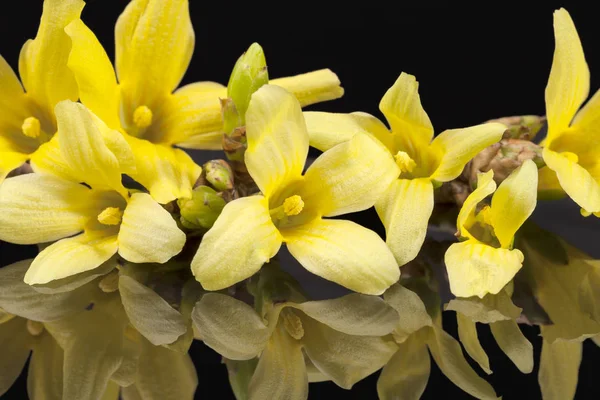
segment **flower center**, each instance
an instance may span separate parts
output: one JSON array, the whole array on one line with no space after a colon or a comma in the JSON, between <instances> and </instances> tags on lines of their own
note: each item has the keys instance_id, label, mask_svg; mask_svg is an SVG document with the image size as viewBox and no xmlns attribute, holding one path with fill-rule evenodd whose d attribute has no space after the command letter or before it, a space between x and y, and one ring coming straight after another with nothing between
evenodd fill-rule
<instances>
[{"instance_id":1,"label":"flower center","mask_svg":"<svg viewBox=\"0 0 600 400\"><path fill-rule=\"evenodd\" d=\"M153 119L153 114L151 110L145 104L136 108L133 115L133 122L137 128L142 129L149 127L152 123Z\"/></svg>"},{"instance_id":2,"label":"flower center","mask_svg":"<svg viewBox=\"0 0 600 400\"><path fill-rule=\"evenodd\" d=\"M299 317L290 309L286 308L287 309L282 310L280 315L282 319L284 328L291 337L297 340L301 340L304 335L304 331L302 323Z\"/></svg>"},{"instance_id":3,"label":"flower center","mask_svg":"<svg viewBox=\"0 0 600 400\"><path fill-rule=\"evenodd\" d=\"M467 228L471 235L472 235L478 240L493 247L500 248L500 243L495 234L494 228L492 224L491 211L491 207L488 205L484 205L476 214L472 225Z\"/></svg>"},{"instance_id":4,"label":"flower center","mask_svg":"<svg viewBox=\"0 0 600 400\"><path fill-rule=\"evenodd\" d=\"M406 172L411 173L414 169L416 167L416 163L407 153L402 151L398 151L398 152L394 157L396 163L400 169L402 173Z\"/></svg>"},{"instance_id":5,"label":"flower center","mask_svg":"<svg viewBox=\"0 0 600 400\"><path fill-rule=\"evenodd\" d=\"M21 129L23 134L29 138L36 139L40 137L41 131L41 126L40 121L36 118L31 116L31 117L26 118L23 122Z\"/></svg>"},{"instance_id":6,"label":"flower center","mask_svg":"<svg viewBox=\"0 0 600 400\"><path fill-rule=\"evenodd\" d=\"M120 208L114 207L108 207L99 214L97 218L100 223L104 225L112 225L112 226L120 224L122 219L123 213Z\"/></svg>"},{"instance_id":7,"label":"flower center","mask_svg":"<svg viewBox=\"0 0 600 400\"><path fill-rule=\"evenodd\" d=\"M294 195L285 199L282 205L276 208L270 210L270 214L273 219L278 220L282 220L288 218L286 217L295 216L301 213L304 207L304 202L300 195Z\"/></svg>"}]
</instances>

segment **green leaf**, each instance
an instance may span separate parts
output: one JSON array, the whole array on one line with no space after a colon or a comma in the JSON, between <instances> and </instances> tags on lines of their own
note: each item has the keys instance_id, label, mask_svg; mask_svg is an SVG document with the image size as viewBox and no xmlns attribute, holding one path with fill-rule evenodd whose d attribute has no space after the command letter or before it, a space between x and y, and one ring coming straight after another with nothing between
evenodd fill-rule
<instances>
[{"instance_id":1,"label":"green leaf","mask_svg":"<svg viewBox=\"0 0 600 400\"><path fill-rule=\"evenodd\" d=\"M509 295L504 290L495 295L489 294L483 298L475 297L453 299L446 305L445 310L451 310L469 317L472 321L484 323L488 324L493 322L505 320L515 320L521 315L521 308L514 305Z\"/></svg>"},{"instance_id":2,"label":"green leaf","mask_svg":"<svg viewBox=\"0 0 600 400\"><path fill-rule=\"evenodd\" d=\"M579 369L582 355L582 343L574 341L566 341L558 340L551 343L544 339L542 346L538 379L542 394L543 400L561 400L574 398L577 386Z\"/></svg>"},{"instance_id":3,"label":"green leaf","mask_svg":"<svg viewBox=\"0 0 600 400\"><path fill-rule=\"evenodd\" d=\"M489 359L487 355L479 342L476 325L470 318L460 313L456 313L459 338L465 349L471 358L476 361L479 365L487 374L491 374L492 372L489 365Z\"/></svg>"},{"instance_id":4,"label":"green leaf","mask_svg":"<svg viewBox=\"0 0 600 400\"><path fill-rule=\"evenodd\" d=\"M500 348L513 362L522 373L531 373L534 365L533 352L533 346L522 333L517 323L513 320L497 321L490 325L491 331Z\"/></svg>"}]
</instances>

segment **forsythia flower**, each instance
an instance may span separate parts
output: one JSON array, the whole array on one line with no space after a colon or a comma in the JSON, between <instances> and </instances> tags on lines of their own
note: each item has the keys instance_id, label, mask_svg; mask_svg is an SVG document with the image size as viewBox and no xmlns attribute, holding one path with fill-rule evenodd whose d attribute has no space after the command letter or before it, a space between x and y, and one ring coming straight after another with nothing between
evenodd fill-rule
<instances>
[{"instance_id":1,"label":"forsythia flower","mask_svg":"<svg viewBox=\"0 0 600 400\"><path fill-rule=\"evenodd\" d=\"M386 228L387 242L400 266L414 259L424 242L428 222L434 206L434 184L453 180L460 175L466 163L487 146L499 141L505 129L504 125L497 123L484 124L468 128L445 131L432 140L434 132L428 116L421 106L418 90L418 83L413 75L402 73L398 79L381 100L380 109L387 118L391 131L379 120L367 113L336 114L309 112L305 114L311 145L321 150L325 150L358 134L365 133L381 142L395 159L399 169L396 178L376 204L375 208Z\"/></svg>"},{"instance_id":2,"label":"forsythia flower","mask_svg":"<svg viewBox=\"0 0 600 400\"><path fill-rule=\"evenodd\" d=\"M545 94L548 123L548 133L544 144L543 155L544 160L549 169L555 172L562 188L582 209L582 214L587 216L594 212L598 217L600 210L600 90L595 94L581 110L577 112L589 93L590 75L578 34L569 13L564 8L554 12L555 50L552 68ZM541 172L540 180L544 184L552 179L551 172L544 168Z\"/></svg>"},{"instance_id":3,"label":"forsythia flower","mask_svg":"<svg viewBox=\"0 0 600 400\"><path fill-rule=\"evenodd\" d=\"M54 175L29 174L7 179L0 187L0 239L19 244L34 244L60 240L46 248L36 257L25 277L27 283L40 284L90 270L99 266L118 252L125 259L136 263L152 262L163 263L181 251L186 239L169 213L145 193L135 193L131 197L121 182L121 174L135 169L132 152L121 133L108 128L105 124L82 105L67 100L59 103L55 109L58 126L56 137L61 157L53 160Z\"/></svg>"},{"instance_id":4,"label":"forsythia flower","mask_svg":"<svg viewBox=\"0 0 600 400\"><path fill-rule=\"evenodd\" d=\"M50 140L56 129L56 120L54 114L54 107L59 101L67 99L78 100L77 84L72 72L66 67L70 49L70 39L63 30L71 21L78 20L85 3L81 0L44 0L43 12L36 38L26 42L20 54L19 69L23 87L7 62L0 55L0 153L0 184L10 172L28 160L38 149L40 145Z\"/></svg>"},{"instance_id":5,"label":"forsythia flower","mask_svg":"<svg viewBox=\"0 0 600 400\"><path fill-rule=\"evenodd\" d=\"M467 198L460 211L457 221L458 233L465 241L451 245L444 256L451 290L454 295L461 297L479 296L483 297L488 293L496 294L512 279L522 266L524 258L520 250L512 249L515 233L533 212L537 199L537 167L533 161L527 160L496 188L492 170L478 176L477 188ZM480 203L495 191L489 206Z\"/></svg>"},{"instance_id":6,"label":"forsythia flower","mask_svg":"<svg viewBox=\"0 0 600 400\"><path fill-rule=\"evenodd\" d=\"M227 204L214 225L204 237L192 262L192 271L206 290L223 289L251 276L276 254L284 241L294 257L310 272L359 292L378 295L399 279L399 269L392 255L381 238L373 232L350 221L321 218L336 216L369 208L396 176L400 173L391 156L379 144L365 136L359 136L324 153L302 174L309 148L308 135L300 106L295 97L280 87L267 84L253 94L246 116L247 144L245 162L251 176L263 194L237 199Z\"/></svg>"}]
</instances>

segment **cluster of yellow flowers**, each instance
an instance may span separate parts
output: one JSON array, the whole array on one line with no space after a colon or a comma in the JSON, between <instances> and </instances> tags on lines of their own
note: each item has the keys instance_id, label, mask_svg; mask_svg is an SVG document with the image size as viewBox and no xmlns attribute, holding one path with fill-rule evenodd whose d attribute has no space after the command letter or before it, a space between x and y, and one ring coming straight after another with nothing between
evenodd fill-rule
<instances>
[{"instance_id":1,"label":"cluster of yellow flowers","mask_svg":"<svg viewBox=\"0 0 600 400\"><path fill-rule=\"evenodd\" d=\"M29 357L28 392L32 399L192 399L199 381L187 350L196 338L222 355L237 399L307 399L309 382L332 381L344 389L383 367L376 390L381 399L418 399L425 389L430 371L429 353L446 376L467 393L481 399L496 399L496 391L468 364L460 344L485 373L491 373L488 357L478 340L476 323L488 324L499 346L524 374L533 371L533 347L519 329L518 323L540 324L543 338L539 380L544 399L561 399L574 397L583 341L590 338L600 345L600 263L529 221L539 198L568 194L586 216L600 216L600 93L579 110L589 93L589 72L575 26L564 8L554 13L556 49L546 94L547 136L539 145L532 140L545 119L536 117L509 118L437 134L420 102L416 77L403 72L379 103L388 124L362 111L346 114L302 111L301 107L343 96L338 77L328 69L270 81L261 47L254 43L235 65L227 88L215 82L198 82L178 88L195 48L188 0L132 0L117 21L115 69L93 32L80 20L84 0L45 0L38 34L24 45L19 60L20 81L6 61L0 56L0 241L40 245L38 256L0 269L0 396L12 386ZM278 255L282 244L304 269L354 292L337 299L315 300L282 267ZM363 226L337 217L374 207L385 228L386 240ZM442 226L456 223L456 243L428 242L426 232L442 218ZM199 167L183 149L224 150L228 160L213 160ZM456 311L460 343L442 329L442 311ZM307 167L309 145L323 152ZM435 213L442 203L450 203L451 213ZM446 283L453 297L439 296Z\"/></svg>"}]
</instances>

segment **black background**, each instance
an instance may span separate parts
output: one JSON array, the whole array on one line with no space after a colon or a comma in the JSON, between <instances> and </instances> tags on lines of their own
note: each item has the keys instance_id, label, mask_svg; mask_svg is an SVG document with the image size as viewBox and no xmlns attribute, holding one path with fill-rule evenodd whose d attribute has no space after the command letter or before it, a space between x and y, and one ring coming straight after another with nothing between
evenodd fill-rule
<instances>
[{"instance_id":1,"label":"black background","mask_svg":"<svg viewBox=\"0 0 600 400\"><path fill-rule=\"evenodd\" d=\"M565 3L547 4L534 8L487 5L483 7L450 6L448 1L440 1L438 5L397 1L393 7L384 2L368 1L336 5L325 1L313 5L301 2L278 2L273 4L251 1L238 5L230 1L213 2L192 0L190 6L196 37L194 57L182 84L205 80L226 83L234 63L241 53L255 40L264 47L271 78L287 76L327 67L338 74L346 91L342 99L314 106L309 109L337 112L365 111L379 116L378 101L402 71L417 75L422 102L438 133L445 129L468 126L501 116L544 113L544 90L550 69L553 51L552 11L562 5L570 11L580 35L592 75L592 94L600 85L600 25L594 8L570 7ZM483 346L488 352L494 374L488 377L498 394L508 399L541 397L537 383L537 364L541 342L536 328L522 327L536 349L536 368L531 375L522 375L498 348L485 326L479 331ZM535 218L541 225L558 233L596 257L600 257L598 244L599 220L580 218L577 208L568 201L538 205ZM34 37L41 12L42 0L4 1L0 10L0 54L16 69L19 51L26 39ZM195 343L191 351L199 376L197 398L233 398L220 357L200 343ZM126 4L126 0L88 0L82 18L99 38L112 58L114 54L114 23ZM600 388L597 382L600 350L588 340L584 345L584 356L577 395L578 399L600 399ZM310 399L342 398L375 399L376 373L347 392L330 383L310 384ZM424 398L470 398L444 377L432 362L432 372ZM0 266L32 255L34 249L0 243ZM382 228L373 211L357 214L354 219L382 233ZM22 377L5 398L25 398L25 381ZM456 336L455 322L452 313L444 313L447 331Z\"/></svg>"}]
</instances>

